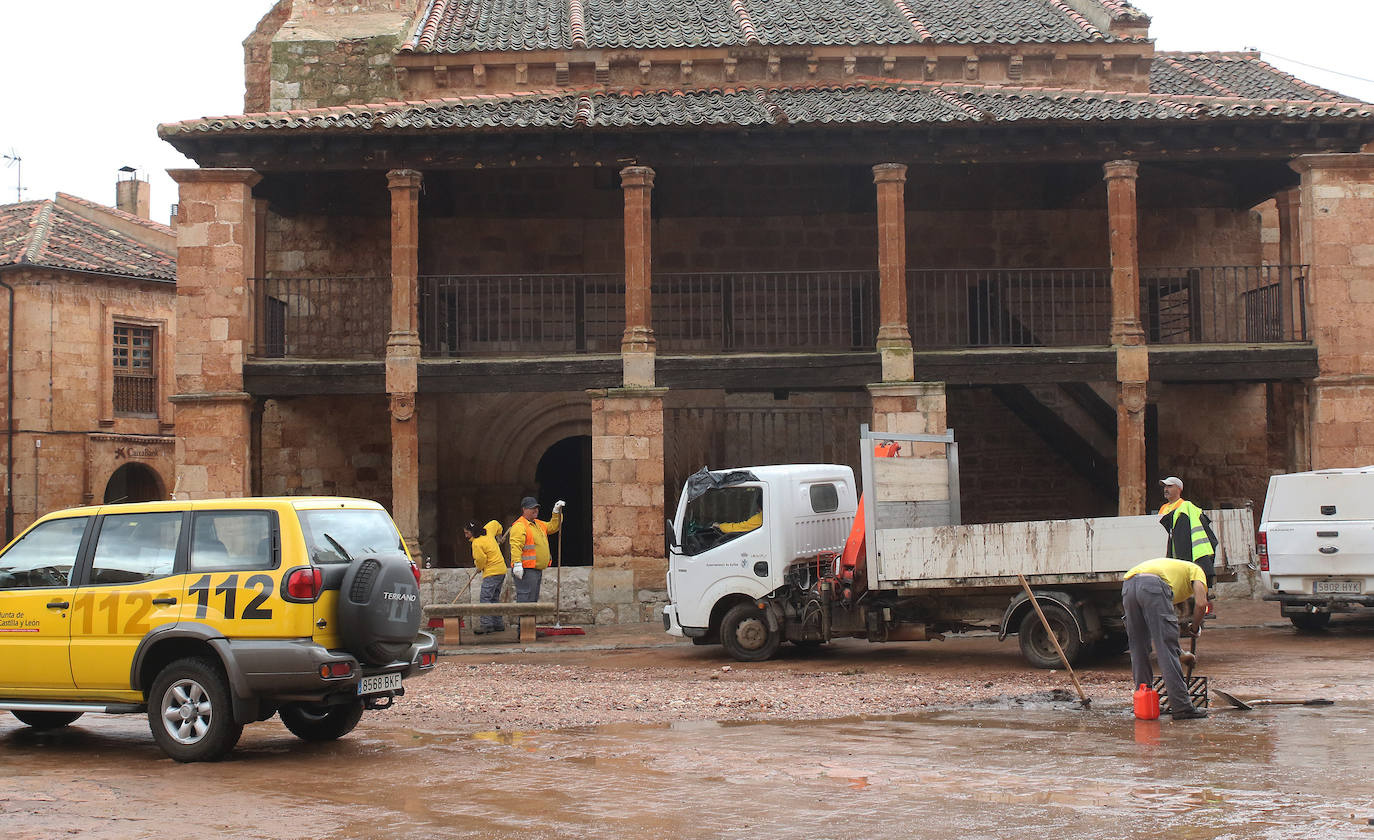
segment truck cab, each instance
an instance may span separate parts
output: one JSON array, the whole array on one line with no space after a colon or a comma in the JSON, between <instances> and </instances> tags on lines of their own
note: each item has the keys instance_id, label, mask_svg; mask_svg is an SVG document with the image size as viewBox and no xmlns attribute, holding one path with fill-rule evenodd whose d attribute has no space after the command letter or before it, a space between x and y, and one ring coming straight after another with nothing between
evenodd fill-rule
<instances>
[{"instance_id":1,"label":"truck cab","mask_svg":"<svg viewBox=\"0 0 1374 840\"><path fill-rule=\"evenodd\" d=\"M763 648L776 648L779 636L775 625L768 633L767 622L776 620L757 603L786 583L788 570L797 560L840 551L855 517L858 494L852 469L843 465L805 464L698 472L683 488L674 520L669 523L670 541L668 576L669 605L664 610L665 628L670 634L689 637L702 644L721 642L732 655L751 654L744 658L766 658Z\"/></svg>"}]
</instances>

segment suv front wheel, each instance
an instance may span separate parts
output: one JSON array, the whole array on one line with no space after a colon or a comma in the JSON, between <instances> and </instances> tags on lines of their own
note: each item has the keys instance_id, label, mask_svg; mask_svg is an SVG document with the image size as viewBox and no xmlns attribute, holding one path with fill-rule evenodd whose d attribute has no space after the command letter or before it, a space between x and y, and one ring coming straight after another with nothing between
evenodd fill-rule
<instances>
[{"instance_id":1,"label":"suv front wheel","mask_svg":"<svg viewBox=\"0 0 1374 840\"><path fill-rule=\"evenodd\" d=\"M349 733L356 727L364 712L364 700L358 699L343 704L329 705L306 703L294 703L283 706L279 712L283 725L296 736L307 741L326 741L338 739Z\"/></svg>"},{"instance_id":2,"label":"suv front wheel","mask_svg":"<svg viewBox=\"0 0 1374 840\"><path fill-rule=\"evenodd\" d=\"M148 698L148 713L150 728L157 743L174 760L182 762L215 761L232 751L244 728L234 720L230 693L227 681L218 664L210 659L197 657L176 660L164 668L153 683Z\"/></svg>"}]
</instances>

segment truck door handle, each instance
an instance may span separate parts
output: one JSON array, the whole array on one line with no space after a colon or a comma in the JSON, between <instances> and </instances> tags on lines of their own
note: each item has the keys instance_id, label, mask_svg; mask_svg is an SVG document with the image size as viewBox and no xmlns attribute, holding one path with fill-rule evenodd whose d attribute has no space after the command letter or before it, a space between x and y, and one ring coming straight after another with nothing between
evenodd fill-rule
<instances>
[{"instance_id":1,"label":"truck door handle","mask_svg":"<svg viewBox=\"0 0 1374 840\"><path fill-rule=\"evenodd\" d=\"M1339 549L1335 546L1328 545L1319 547L1319 552L1328 555L1337 553Z\"/></svg>"},{"instance_id":2,"label":"truck door handle","mask_svg":"<svg viewBox=\"0 0 1374 840\"><path fill-rule=\"evenodd\" d=\"M52 609L67 609L71 606L69 601L53 601L46 604L47 608Z\"/></svg>"},{"instance_id":3,"label":"truck door handle","mask_svg":"<svg viewBox=\"0 0 1374 840\"><path fill-rule=\"evenodd\" d=\"M154 605L161 606L175 605L177 602L177 598L173 597L166 597L162 598L158 598L152 599L151 603Z\"/></svg>"}]
</instances>

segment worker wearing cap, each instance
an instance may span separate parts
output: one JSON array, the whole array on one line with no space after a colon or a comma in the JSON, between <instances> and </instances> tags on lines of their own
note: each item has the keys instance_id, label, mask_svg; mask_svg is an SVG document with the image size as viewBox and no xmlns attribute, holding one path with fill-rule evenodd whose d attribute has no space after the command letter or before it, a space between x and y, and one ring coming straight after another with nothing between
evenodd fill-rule
<instances>
[{"instance_id":1,"label":"worker wearing cap","mask_svg":"<svg viewBox=\"0 0 1374 840\"><path fill-rule=\"evenodd\" d=\"M1160 522L1168 534L1166 556L1177 559L1193 561L1203 569L1208 587L1213 587L1215 580L1215 550L1216 540L1210 530L1210 520L1196 505L1182 498L1183 482L1177 477L1171 476L1160 481L1166 502L1160 509Z\"/></svg>"},{"instance_id":2,"label":"worker wearing cap","mask_svg":"<svg viewBox=\"0 0 1374 840\"><path fill-rule=\"evenodd\" d=\"M543 570L550 565L552 558L549 544L548 535L558 531L562 523L562 509L565 504L561 499L554 504L552 519L547 521L538 519L539 504L536 498L527 496L520 501L522 514L509 529L508 536L512 572L517 575L515 583L516 602L538 602ZM518 563L520 570L515 571Z\"/></svg>"},{"instance_id":3,"label":"worker wearing cap","mask_svg":"<svg viewBox=\"0 0 1374 840\"><path fill-rule=\"evenodd\" d=\"M464 535L470 541L475 568L482 577L479 603L499 603L508 568L497 540L503 529L497 520L489 521L483 528L476 520L468 522L464 529ZM505 631L504 617L494 615L482 615L474 633L480 634Z\"/></svg>"},{"instance_id":4,"label":"worker wearing cap","mask_svg":"<svg viewBox=\"0 0 1374 840\"><path fill-rule=\"evenodd\" d=\"M1206 717L1206 710L1196 708L1192 703L1180 660L1179 625L1174 606L1194 597L1193 619L1185 632L1190 636L1199 636L1206 607L1207 592L1205 576L1197 563L1171 558L1157 558L1137 565L1126 573L1122 589L1122 597L1132 668L1132 684L1151 686L1154 678L1149 658L1152 645L1160 665L1168 698L1169 713L1177 720Z\"/></svg>"}]
</instances>

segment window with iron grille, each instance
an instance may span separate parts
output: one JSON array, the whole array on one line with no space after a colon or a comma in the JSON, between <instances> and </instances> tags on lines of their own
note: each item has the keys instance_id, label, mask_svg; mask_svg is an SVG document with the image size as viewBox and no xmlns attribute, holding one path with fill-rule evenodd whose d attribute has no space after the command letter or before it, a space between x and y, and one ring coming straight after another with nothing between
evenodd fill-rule
<instances>
[{"instance_id":1,"label":"window with iron grille","mask_svg":"<svg viewBox=\"0 0 1374 840\"><path fill-rule=\"evenodd\" d=\"M113 346L113 361L114 383L113 408L116 413L127 414L155 415L157 391L156 383L155 350L156 328L116 323L114 327Z\"/></svg>"}]
</instances>

